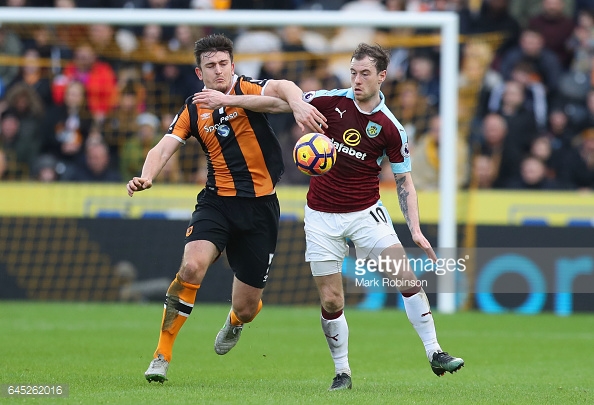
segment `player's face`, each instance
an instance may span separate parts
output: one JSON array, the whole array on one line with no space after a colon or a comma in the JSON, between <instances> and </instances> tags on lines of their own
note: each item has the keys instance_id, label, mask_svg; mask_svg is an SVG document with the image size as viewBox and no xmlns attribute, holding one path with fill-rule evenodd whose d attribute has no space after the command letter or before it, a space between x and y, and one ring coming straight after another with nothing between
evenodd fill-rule
<instances>
[{"instance_id":1,"label":"player's face","mask_svg":"<svg viewBox=\"0 0 594 405\"><path fill-rule=\"evenodd\" d=\"M202 54L200 66L195 69L198 78L202 80L206 88L217 90L226 93L230 90L232 83L234 72L234 63L232 63L228 53L219 51L220 52L206 53Z\"/></svg>"},{"instance_id":2,"label":"player's face","mask_svg":"<svg viewBox=\"0 0 594 405\"><path fill-rule=\"evenodd\" d=\"M367 56L360 60L351 59L350 75L351 85L355 95L355 99L359 104L374 100L379 98L380 87L386 76L386 71L378 72L374 62Z\"/></svg>"}]
</instances>

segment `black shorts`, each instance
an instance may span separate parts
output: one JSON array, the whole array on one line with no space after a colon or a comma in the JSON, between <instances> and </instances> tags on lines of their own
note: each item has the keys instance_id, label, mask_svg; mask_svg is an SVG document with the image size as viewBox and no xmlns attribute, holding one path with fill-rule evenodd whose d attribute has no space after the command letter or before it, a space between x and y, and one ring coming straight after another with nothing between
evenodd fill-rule
<instances>
[{"instance_id":1,"label":"black shorts","mask_svg":"<svg viewBox=\"0 0 594 405\"><path fill-rule=\"evenodd\" d=\"M206 240L212 242L220 252L226 249L228 261L236 276L241 281L256 288L265 288L269 269L276 246L279 226L280 208L276 194L260 197L219 197L215 192L204 189L197 195L197 203L187 230L185 241Z\"/></svg>"}]
</instances>

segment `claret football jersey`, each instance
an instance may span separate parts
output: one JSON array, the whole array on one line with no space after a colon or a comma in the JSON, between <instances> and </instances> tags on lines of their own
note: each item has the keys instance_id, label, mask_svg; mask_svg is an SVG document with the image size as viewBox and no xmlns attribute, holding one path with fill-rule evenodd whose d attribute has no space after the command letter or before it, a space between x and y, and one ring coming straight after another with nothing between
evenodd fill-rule
<instances>
[{"instance_id":1,"label":"claret football jersey","mask_svg":"<svg viewBox=\"0 0 594 405\"><path fill-rule=\"evenodd\" d=\"M167 136L172 136L183 142L193 135L198 139L207 158L207 177L206 188L216 192L222 196L257 197L267 195L272 193L283 172L284 167L280 145L267 119L265 114L236 107L225 107L215 110L205 109L191 103L193 97L189 97L174 119L168 130ZM267 80L253 80L244 76L235 76L233 85L229 94L261 95L266 84Z\"/></svg>"},{"instance_id":2,"label":"claret football jersey","mask_svg":"<svg viewBox=\"0 0 594 405\"><path fill-rule=\"evenodd\" d=\"M317 108L327 119L328 128L325 133L333 142L337 150L336 165L324 175L311 178L306 202L310 208L324 212L338 213L360 211L376 203L380 197L379 190L379 176L383 159L389 159L393 173L402 173L409 172L411 168L406 131L385 105L385 97L380 92L381 102L371 113L362 112L355 103L353 89L345 89L312 91L303 94L303 99Z\"/></svg>"}]
</instances>

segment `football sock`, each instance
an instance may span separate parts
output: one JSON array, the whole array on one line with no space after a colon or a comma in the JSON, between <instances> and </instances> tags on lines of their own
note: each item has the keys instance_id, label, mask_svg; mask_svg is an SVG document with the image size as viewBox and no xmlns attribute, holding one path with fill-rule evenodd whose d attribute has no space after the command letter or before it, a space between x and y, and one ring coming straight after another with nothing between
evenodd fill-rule
<instances>
[{"instance_id":1,"label":"football sock","mask_svg":"<svg viewBox=\"0 0 594 405\"><path fill-rule=\"evenodd\" d=\"M157 348L154 354L155 359L160 353L169 362L171 361L173 345L179 331L189 315L193 308L197 292L200 285L184 282L180 277L178 273L168 289L165 303L159 340Z\"/></svg>"},{"instance_id":2,"label":"football sock","mask_svg":"<svg viewBox=\"0 0 594 405\"><path fill-rule=\"evenodd\" d=\"M238 326L253 321L260 311L261 311L263 304L262 300L260 300L258 304L258 307L255 314L254 315L251 319L243 321L238 318L234 310L232 309L230 313L230 321L231 325Z\"/></svg>"},{"instance_id":3,"label":"football sock","mask_svg":"<svg viewBox=\"0 0 594 405\"><path fill-rule=\"evenodd\" d=\"M348 359L348 337L349 331L347 322L342 310L335 313L329 313L322 308L321 325L329 347L333 361L334 361L336 374L345 373L351 375Z\"/></svg>"},{"instance_id":4,"label":"football sock","mask_svg":"<svg viewBox=\"0 0 594 405\"><path fill-rule=\"evenodd\" d=\"M409 320L424 344L427 357L430 361L433 353L441 350L441 349L437 340L434 322L427 297L424 291L422 289L415 294L410 296L405 296L405 292L403 292L403 297L405 309Z\"/></svg>"}]
</instances>

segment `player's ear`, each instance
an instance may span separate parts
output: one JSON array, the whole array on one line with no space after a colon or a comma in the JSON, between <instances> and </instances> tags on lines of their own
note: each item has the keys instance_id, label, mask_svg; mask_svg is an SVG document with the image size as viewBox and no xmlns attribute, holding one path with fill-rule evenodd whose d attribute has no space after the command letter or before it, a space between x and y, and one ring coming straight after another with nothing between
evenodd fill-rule
<instances>
[{"instance_id":1,"label":"player's ear","mask_svg":"<svg viewBox=\"0 0 594 405\"><path fill-rule=\"evenodd\" d=\"M235 65L233 61L231 64L231 74L233 75L235 74L234 69L235 69Z\"/></svg>"},{"instance_id":2,"label":"player's ear","mask_svg":"<svg viewBox=\"0 0 594 405\"><path fill-rule=\"evenodd\" d=\"M381 84L384 82L387 76L387 70L383 70L378 74L379 78L378 83Z\"/></svg>"},{"instance_id":3,"label":"player's ear","mask_svg":"<svg viewBox=\"0 0 594 405\"><path fill-rule=\"evenodd\" d=\"M201 80L203 79L203 77L201 69L198 67L196 67L195 70L195 72L198 78Z\"/></svg>"}]
</instances>

